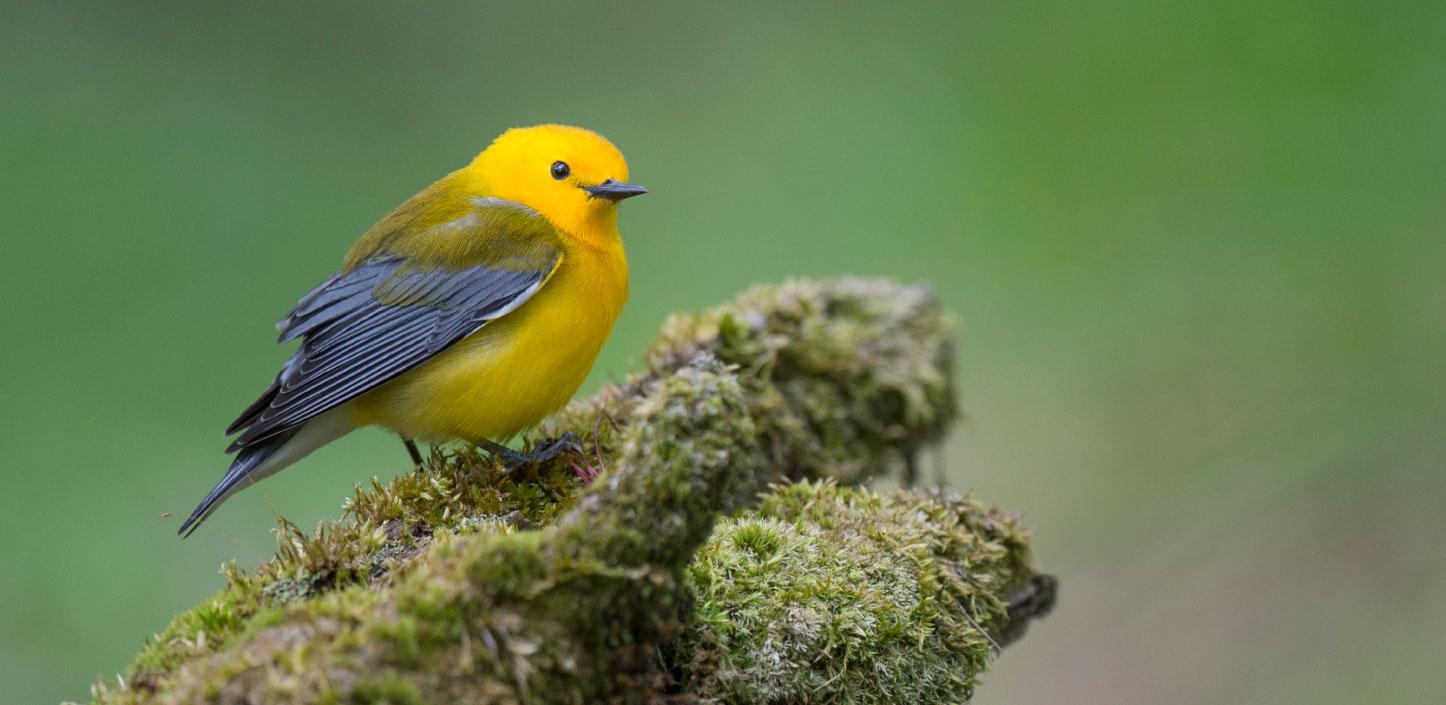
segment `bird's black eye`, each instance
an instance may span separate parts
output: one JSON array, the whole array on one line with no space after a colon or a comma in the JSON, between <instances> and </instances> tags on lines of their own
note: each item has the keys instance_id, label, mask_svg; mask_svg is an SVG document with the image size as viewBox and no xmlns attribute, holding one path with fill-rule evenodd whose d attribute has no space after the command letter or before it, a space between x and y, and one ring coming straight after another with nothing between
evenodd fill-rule
<instances>
[{"instance_id":1,"label":"bird's black eye","mask_svg":"<svg viewBox=\"0 0 1446 705\"><path fill-rule=\"evenodd\" d=\"M561 180L565 179L570 175L571 171L569 165L565 162L559 160L552 163L550 171L554 179Z\"/></svg>"}]
</instances>

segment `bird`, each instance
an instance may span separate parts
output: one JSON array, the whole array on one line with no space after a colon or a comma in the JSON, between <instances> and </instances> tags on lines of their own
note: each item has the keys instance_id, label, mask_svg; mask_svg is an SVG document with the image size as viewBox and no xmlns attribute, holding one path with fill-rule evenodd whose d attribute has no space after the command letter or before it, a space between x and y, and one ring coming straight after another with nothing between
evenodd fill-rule
<instances>
[{"instance_id":1,"label":"bird","mask_svg":"<svg viewBox=\"0 0 1446 705\"><path fill-rule=\"evenodd\" d=\"M403 202L365 232L346 254L340 269L307 294L276 324L280 342L301 341L267 388L226 430L234 457L224 475L177 530L188 537L229 497L356 429L376 425L400 435L415 464L422 461L415 443L471 442L516 461L534 461L565 448L569 439L560 439L528 455L507 449L503 443L565 405L587 377L628 296L628 266L617 223L619 202L649 192L630 181L627 163L613 142L590 130L557 123L505 130L470 162Z\"/></svg>"}]
</instances>

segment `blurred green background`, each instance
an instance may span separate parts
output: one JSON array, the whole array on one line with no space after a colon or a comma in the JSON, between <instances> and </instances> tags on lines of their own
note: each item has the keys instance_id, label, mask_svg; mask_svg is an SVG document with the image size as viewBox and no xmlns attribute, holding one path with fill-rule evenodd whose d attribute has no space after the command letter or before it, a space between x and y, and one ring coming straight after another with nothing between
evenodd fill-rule
<instances>
[{"instance_id":1,"label":"blurred green background","mask_svg":"<svg viewBox=\"0 0 1446 705\"><path fill-rule=\"evenodd\" d=\"M717 6L591 2L512 7L468 4L8 3L0 10L0 229L4 244L0 408L0 679L10 703L85 699L92 678L112 676L171 615L220 587L219 564L270 554L273 510L306 525L335 514L353 482L405 468L401 445L379 432L359 432L231 502L191 541L176 540L176 525L223 471L221 427L264 386L283 357L270 324L335 266L350 241L392 206L471 157L504 127L562 120L611 136L653 195L625 204L622 225L633 267L632 299L587 388L626 373L666 312L718 303L748 284L796 275L873 274L930 282L960 319L965 422L941 454L949 480L1023 513L1038 530L1038 563L1064 580L1059 610L1004 656L977 695L978 703L1439 703L1446 692L1446 100L1446 11L1434 2L984 3Z\"/></svg>"}]
</instances>

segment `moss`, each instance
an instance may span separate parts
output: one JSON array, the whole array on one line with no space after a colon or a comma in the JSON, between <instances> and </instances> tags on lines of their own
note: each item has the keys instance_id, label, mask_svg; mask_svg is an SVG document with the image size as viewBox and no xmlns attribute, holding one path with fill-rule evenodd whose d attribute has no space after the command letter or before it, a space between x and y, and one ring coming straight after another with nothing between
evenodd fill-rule
<instances>
[{"instance_id":1,"label":"moss","mask_svg":"<svg viewBox=\"0 0 1446 705\"><path fill-rule=\"evenodd\" d=\"M845 278L823 282L801 281L752 288L730 303L698 314L673 313L643 357L649 372L570 405L541 427L533 438L554 437L564 431L582 429L593 456L605 460L617 446L616 422L637 399L637 384L672 370L701 352L734 367L747 389L753 418L777 479L833 479L856 484L885 474L910 480L914 453L924 444L939 439L958 414L953 386L954 327L927 288L874 280Z\"/></svg>"},{"instance_id":2,"label":"moss","mask_svg":"<svg viewBox=\"0 0 1446 705\"><path fill-rule=\"evenodd\" d=\"M1027 536L1014 519L958 494L899 491L883 494L827 483L801 483L775 489L756 510L722 522L687 571L695 608L671 658L689 693L717 702L821 702L842 703L963 702L990 658L993 641L983 630L999 628L1008 621L1007 588L1028 581Z\"/></svg>"},{"instance_id":3,"label":"moss","mask_svg":"<svg viewBox=\"0 0 1446 705\"><path fill-rule=\"evenodd\" d=\"M349 695L349 702L359 705L426 705L427 701L423 699L415 685L401 678L393 676L389 677L360 680L352 689ZM332 697L336 697L333 690Z\"/></svg>"},{"instance_id":4,"label":"moss","mask_svg":"<svg viewBox=\"0 0 1446 705\"><path fill-rule=\"evenodd\" d=\"M128 679L135 688L146 690L156 688L162 676L189 658L209 653L236 633L258 609L257 595L244 584L234 584L175 618L167 628L147 642L131 666Z\"/></svg>"},{"instance_id":5,"label":"moss","mask_svg":"<svg viewBox=\"0 0 1446 705\"><path fill-rule=\"evenodd\" d=\"M249 571L227 568L227 588L177 620L146 646L118 689L101 683L93 692L102 703L500 702L644 702L682 695L684 687L710 698L770 697L806 686L845 688L858 703L887 692L964 693L984 663L983 635L960 624L968 618L995 629L1011 614L1004 592L1026 574L1023 538L1008 521L960 499L909 494L878 496L828 483L777 486L754 511L730 518L710 541L716 519L754 503L765 484L802 478L856 483L878 474L906 472L918 447L939 436L955 414L950 369L952 332L925 289L842 279L757 288L730 305L694 316L673 316L646 356L648 369L571 405L525 439L528 444L569 431L584 439L587 452L509 473L475 450L433 450L422 468L357 489L342 519L306 532L282 520L276 557ZM812 640L780 641L766 603L782 599L817 607L806 623ZM818 651L818 659L782 676L766 669L774 642ZM822 546L843 554L865 547L876 560L823 555ZM590 485L578 480L580 463L603 471Z\"/></svg>"}]
</instances>

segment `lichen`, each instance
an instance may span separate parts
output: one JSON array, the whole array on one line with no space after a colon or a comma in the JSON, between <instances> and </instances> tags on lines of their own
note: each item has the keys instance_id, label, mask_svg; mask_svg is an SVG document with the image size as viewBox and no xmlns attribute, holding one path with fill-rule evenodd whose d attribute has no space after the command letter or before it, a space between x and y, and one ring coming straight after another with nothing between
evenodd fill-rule
<instances>
[{"instance_id":1,"label":"lichen","mask_svg":"<svg viewBox=\"0 0 1446 705\"><path fill-rule=\"evenodd\" d=\"M812 687L839 702L878 702L892 692L965 694L987 659L985 628L1004 635L1050 600L1016 610L1004 600L1029 578L1024 536L1013 522L960 497L902 492L882 496L842 486L887 473L907 475L916 449L939 436L954 417L951 329L924 288L848 279L756 288L729 305L698 315L674 315L647 353L647 369L570 406L525 438L528 444L569 431L584 440L585 452L507 473L492 456L469 449L434 449L421 468L356 490L343 517L308 533L282 520L276 557L249 571L228 566L224 590L176 619L143 649L117 688L103 681L92 690L98 703L500 702L515 703L643 702L696 697L731 702L795 699ZM783 596L810 613L805 622L791 622L765 605ZM798 657L785 672L757 665L776 658L779 644ZM603 471L588 485L577 479L579 463Z\"/></svg>"}]
</instances>

